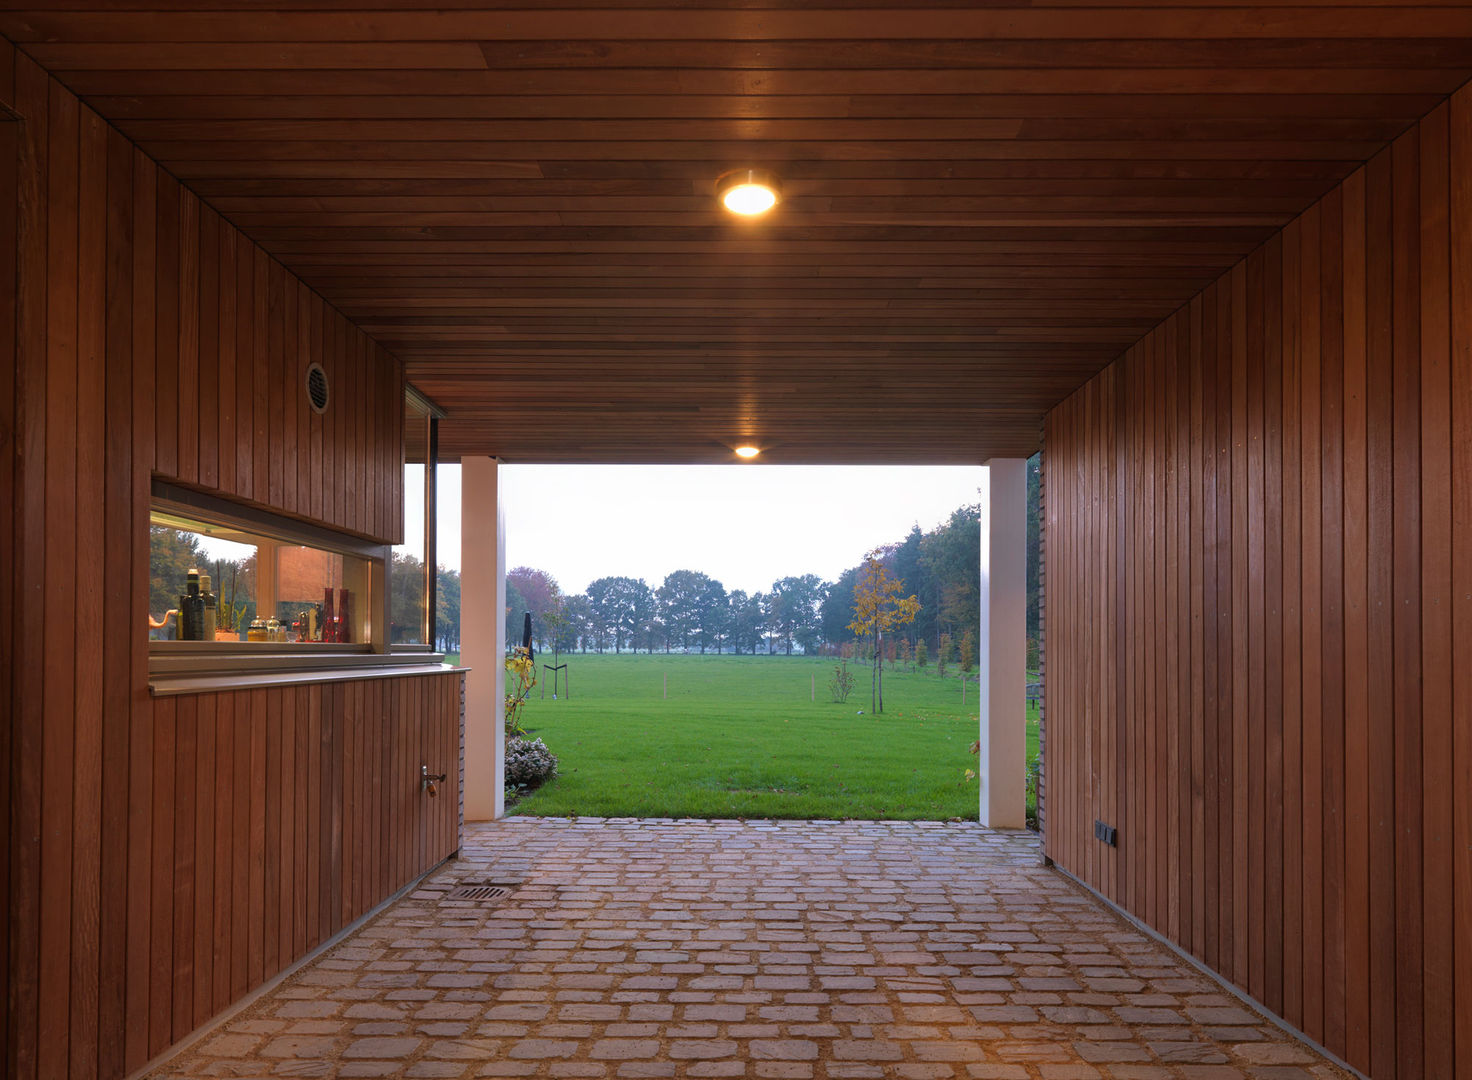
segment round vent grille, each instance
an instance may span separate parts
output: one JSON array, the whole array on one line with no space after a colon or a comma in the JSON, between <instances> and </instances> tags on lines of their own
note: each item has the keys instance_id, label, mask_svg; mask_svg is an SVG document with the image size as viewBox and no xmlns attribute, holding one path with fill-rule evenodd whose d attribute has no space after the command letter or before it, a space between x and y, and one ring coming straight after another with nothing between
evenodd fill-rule
<instances>
[{"instance_id":1,"label":"round vent grille","mask_svg":"<svg viewBox=\"0 0 1472 1080\"><path fill-rule=\"evenodd\" d=\"M320 364L314 362L309 365L306 375L306 387L309 400L313 409L319 414L324 413L329 403L329 387L328 376Z\"/></svg>"}]
</instances>

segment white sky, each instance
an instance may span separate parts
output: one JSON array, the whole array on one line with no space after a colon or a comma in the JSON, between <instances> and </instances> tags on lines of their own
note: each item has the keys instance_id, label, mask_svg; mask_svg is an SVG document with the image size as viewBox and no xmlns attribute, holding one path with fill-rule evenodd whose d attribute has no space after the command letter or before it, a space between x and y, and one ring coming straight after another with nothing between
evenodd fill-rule
<instances>
[{"instance_id":1,"label":"white sky","mask_svg":"<svg viewBox=\"0 0 1472 1080\"><path fill-rule=\"evenodd\" d=\"M901 540L915 523L927 531L946 519L955 508L977 501L981 467L703 466L591 466L513 465L501 467L502 500L507 520L507 569L524 564L551 572L566 593L581 593L592 580L605 575L640 577L656 588L673 569L692 569L711 574L729 590L766 591L778 577L811 573L831 581L875 546ZM440 466L438 562L460 568L460 467ZM406 537L422 537L422 491L406 482ZM405 545L419 555L422 543Z\"/></svg>"}]
</instances>

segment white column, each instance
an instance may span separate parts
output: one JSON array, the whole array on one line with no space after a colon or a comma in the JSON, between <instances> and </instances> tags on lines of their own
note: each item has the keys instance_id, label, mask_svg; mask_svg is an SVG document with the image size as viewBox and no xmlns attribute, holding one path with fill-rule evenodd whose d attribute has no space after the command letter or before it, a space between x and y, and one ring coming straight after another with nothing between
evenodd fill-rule
<instances>
[{"instance_id":1,"label":"white column","mask_svg":"<svg viewBox=\"0 0 1472 1080\"><path fill-rule=\"evenodd\" d=\"M984 470L981 494L980 652L979 679L980 727L980 823L995 828L1025 827L1026 679L1026 463L1024 459L991 459Z\"/></svg>"},{"instance_id":2,"label":"white column","mask_svg":"<svg viewBox=\"0 0 1472 1080\"><path fill-rule=\"evenodd\" d=\"M467 456L462 459L461 663L470 668L466 678L465 766L464 795L466 821L487 821L504 815L504 725L503 721L505 674L505 522L499 503L497 458Z\"/></svg>"}]
</instances>

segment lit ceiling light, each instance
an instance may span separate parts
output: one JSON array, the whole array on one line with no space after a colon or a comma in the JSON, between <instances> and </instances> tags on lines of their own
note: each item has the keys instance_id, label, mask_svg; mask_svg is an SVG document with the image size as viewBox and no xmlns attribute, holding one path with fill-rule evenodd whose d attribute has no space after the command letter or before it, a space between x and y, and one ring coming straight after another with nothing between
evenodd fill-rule
<instances>
[{"instance_id":1,"label":"lit ceiling light","mask_svg":"<svg viewBox=\"0 0 1472 1080\"><path fill-rule=\"evenodd\" d=\"M758 447L747 445L736 447L734 451L738 457L745 459L752 459L759 455L760 451Z\"/></svg>"},{"instance_id":2,"label":"lit ceiling light","mask_svg":"<svg viewBox=\"0 0 1472 1080\"><path fill-rule=\"evenodd\" d=\"M780 196L780 184L773 173L761 169L738 169L724 174L717 180L717 197L727 210L743 216L755 216L765 213L776 204Z\"/></svg>"}]
</instances>

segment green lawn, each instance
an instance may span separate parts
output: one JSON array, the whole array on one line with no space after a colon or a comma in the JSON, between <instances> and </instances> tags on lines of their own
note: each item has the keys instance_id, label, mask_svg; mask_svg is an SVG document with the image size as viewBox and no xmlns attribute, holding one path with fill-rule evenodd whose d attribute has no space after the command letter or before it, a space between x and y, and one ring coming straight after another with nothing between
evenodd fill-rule
<instances>
[{"instance_id":1,"label":"green lawn","mask_svg":"<svg viewBox=\"0 0 1472 1080\"><path fill-rule=\"evenodd\" d=\"M542 738L560 760L559 778L519 801L513 812L530 815L907 819L976 818L978 785L964 775L977 761L968 749L977 736L975 685L969 686L964 713L959 680L890 670L884 674L886 713L871 715L868 669L851 664L857 683L846 704L833 703L827 686L835 661L797 657L621 655L570 656L572 698L555 701L536 687L522 717L529 734ZM1037 753L1036 713L1028 716L1028 760ZM814 678L817 701L809 700Z\"/></svg>"}]
</instances>

